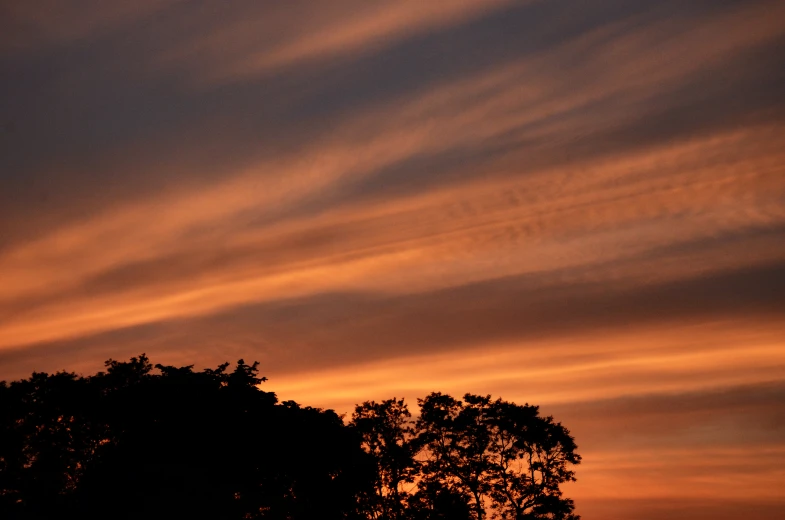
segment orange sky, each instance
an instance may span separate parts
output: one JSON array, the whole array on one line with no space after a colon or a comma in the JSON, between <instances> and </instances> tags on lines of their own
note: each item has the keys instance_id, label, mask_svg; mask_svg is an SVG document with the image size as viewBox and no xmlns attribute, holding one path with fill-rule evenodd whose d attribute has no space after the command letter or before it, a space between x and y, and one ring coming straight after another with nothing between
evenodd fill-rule
<instances>
[{"instance_id":1,"label":"orange sky","mask_svg":"<svg viewBox=\"0 0 785 520\"><path fill-rule=\"evenodd\" d=\"M24 377L34 370L97 371L105 359L148 353L154 362L211 365L239 358L261 361L268 388L283 398L346 412L359 400L405 396L411 403L430 391L487 393L540 405L574 432L584 460L569 491L584 519L780 519L785 506L785 236L785 5L777 1L449 1L431 5L412 1L291 2L150 0L129 3L33 0L0 5L0 379Z\"/></svg>"}]
</instances>

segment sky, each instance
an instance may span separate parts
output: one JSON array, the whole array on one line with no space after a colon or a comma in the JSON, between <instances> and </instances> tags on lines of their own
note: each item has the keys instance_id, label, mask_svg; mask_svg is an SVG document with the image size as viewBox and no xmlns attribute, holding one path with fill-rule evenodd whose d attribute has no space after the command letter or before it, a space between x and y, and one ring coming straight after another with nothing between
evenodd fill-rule
<instances>
[{"instance_id":1,"label":"sky","mask_svg":"<svg viewBox=\"0 0 785 520\"><path fill-rule=\"evenodd\" d=\"M34 371L95 373L107 358L124 359L146 351L154 363L214 366L224 361L260 360L265 388L284 398L345 413L364 400L404 397L412 404L431 391L486 393L536 405L572 430L583 458L576 483L564 487L584 519L781 519L785 514L785 204L785 5L779 0L518 0L380 1L140 0L126 3L95 0L0 0L0 380L22 378Z\"/></svg>"}]
</instances>

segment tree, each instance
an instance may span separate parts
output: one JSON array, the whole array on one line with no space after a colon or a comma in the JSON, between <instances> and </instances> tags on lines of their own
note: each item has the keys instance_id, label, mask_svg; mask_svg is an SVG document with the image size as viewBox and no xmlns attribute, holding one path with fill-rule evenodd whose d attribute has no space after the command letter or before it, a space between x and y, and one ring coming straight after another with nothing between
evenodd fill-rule
<instances>
[{"instance_id":1,"label":"tree","mask_svg":"<svg viewBox=\"0 0 785 520\"><path fill-rule=\"evenodd\" d=\"M189 366L154 365L144 354L125 362L108 360L103 371L89 377L61 371L54 374L35 372L27 379L0 384L0 519L21 520L62 517L84 519L154 519L187 518L290 520L487 520L493 519L575 520L573 501L562 496L561 484L575 479L572 467L580 461L573 438L561 424L539 414L539 408L467 393L461 400L436 392L418 401L422 412L415 423L403 398L358 404L348 425L335 411L303 406L291 401L279 403L276 395L258 388L266 379L258 375L258 363L246 364L241 358L231 370L229 363L198 371Z\"/></svg>"},{"instance_id":2,"label":"tree","mask_svg":"<svg viewBox=\"0 0 785 520\"><path fill-rule=\"evenodd\" d=\"M440 393L433 393L420 401L421 415L418 421L419 441L428 455L423 470L426 479L437 480L454 489L462 490L473 506L475 517L480 520L486 517L486 508L491 506L494 516L506 519L542 519L563 520L576 519L573 501L562 497L561 484L575 479L571 466L581 462L575 443L568 430L550 417L540 417L538 407L512 403L498 399L494 401L488 396L466 394L462 401Z\"/></svg>"},{"instance_id":3,"label":"tree","mask_svg":"<svg viewBox=\"0 0 785 520\"><path fill-rule=\"evenodd\" d=\"M445 394L433 393L423 399L418 400L421 409L421 413L416 425L418 433L418 444L426 450L427 459L423 466L423 477L425 481L439 480L446 488L456 490L465 495L472 505L476 518L480 520L485 516L483 498L490 490L487 474L490 466L490 460L486 453L490 442L489 432L484 426L484 408L482 399L467 408L463 402Z\"/></svg>"},{"instance_id":4,"label":"tree","mask_svg":"<svg viewBox=\"0 0 785 520\"><path fill-rule=\"evenodd\" d=\"M54 374L35 372L26 380L0 385L0 487L0 513L6 510L9 517L24 508L34 516L46 517L63 506L66 495L75 489L84 473L86 461L91 460L95 446L92 440L101 427L86 420L84 405L91 405L86 382L73 373L61 372Z\"/></svg>"},{"instance_id":5,"label":"tree","mask_svg":"<svg viewBox=\"0 0 785 520\"><path fill-rule=\"evenodd\" d=\"M403 399L392 398L381 402L368 401L356 406L350 425L360 434L363 449L373 457L376 469L374 486L375 494L369 508L373 518L398 520L402 518L408 493L401 486L413 483L417 472L416 449L412 441L414 433L408 407Z\"/></svg>"},{"instance_id":6,"label":"tree","mask_svg":"<svg viewBox=\"0 0 785 520\"><path fill-rule=\"evenodd\" d=\"M420 481L416 492L408 497L407 506L407 517L411 520L473 520L473 508L465 494L441 481L434 479Z\"/></svg>"},{"instance_id":7,"label":"tree","mask_svg":"<svg viewBox=\"0 0 785 520\"><path fill-rule=\"evenodd\" d=\"M191 366L179 367L156 365L157 374L144 354L127 362L107 361L105 372L86 377L64 372L55 374L35 373L28 379L0 385L0 517L7 520L60 517L89 519L108 518L128 519L171 518L346 520L362 518L357 499L371 482L359 440L334 411L300 406L293 402L278 404L275 394L259 390L258 364L246 365L241 359L233 371L227 372L228 364L196 373Z\"/></svg>"}]
</instances>

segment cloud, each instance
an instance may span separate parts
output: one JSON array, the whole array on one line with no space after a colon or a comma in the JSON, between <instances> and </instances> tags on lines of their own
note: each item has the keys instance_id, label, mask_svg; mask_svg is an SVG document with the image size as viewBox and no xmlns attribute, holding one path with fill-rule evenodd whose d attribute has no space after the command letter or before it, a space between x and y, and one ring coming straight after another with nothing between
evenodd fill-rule
<instances>
[{"instance_id":1,"label":"cloud","mask_svg":"<svg viewBox=\"0 0 785 520\"><path fill-rule=\"evenodd\" d=\"M47 47L83 41L122 27L153 15L165 8L176 4L180 0L142 0L131 3L110 3L93 0L80 0L64 3L53 0L30 0L25 2L6 2L1 6L3 34L0 55L17 54L28 54Z\"/></svg>"},{"instance_id":2,"label":"cloud","mask_svg":"<svg viewBox=\"0 0 785 520\"><path fill-rule=\"evenodd\" d=\"M179 83L180 73L150 65L151 57L179 43L197 49L200 39L235 22L268 24L289 35L310 35L305 27L291 31L294 9L284 25L264 12L273 4L236 2L221 9L189 9L188 3L173 3L145 19L145 23L99 38L100 45L57 46L36 62L6 62L10 80L2 88L8 131L2 141L2 170L16 175L2 182L2 242L43 232L68 219L83 219L116 200L132 201L184 183L199 186L285 152L295 154L339 130L365 112L364 136L380 134L388 117L409 106L438 108L440 95L455 101L406 125L438 132L478 126L464 117L473 113L487 129L441 147L441 156L460 164L462 149L484 161L492 151L517 149L524 165L570 157L579 161L584 154L647 142L646 134L664 137L702 125L707 118L737 124L740 112L770 118L784 79L772 73L783 58L770 43L779 33L775 3L742 4L695 11L678 9L676 5L612 3L601 9L568 2L550 5L517 3L443 28L442 32L417 36L404 31L386 49L343 60L326 60L208 92L192 92ZM506 84L470 88L465 95L449 94L455 87L507 70ZM419 179L446 180L431 163ZM327 27L344 22L338 8L322 21ZM194 63L191 73L212 74L210 61ZM414 176L402 165L387 177L392 180ZM342 133L357 148L362 142L354 132ZM699 107L695 117L686 118L684 107ZM501 119L497 115L512 111L516 117ZM30 206L40 210L20 218ZM443 122L427 127L428 118ZM543 128L531 135L533 123ZM249 18L248 9L262 9ZM416 161L424 152L411 152ZM218 53L222 67L228 60Z\"/></svg>"},{"instance_id":3,"label":"cloud","mask_svg":"<svg viewBox=\"0 0 785 520\"><path fill-rule=\"evenodd\" d=\"M511 2L507 0L497 0L481 3L461 0L445 5L424 5L414 1L368 3L354 1L321 5L301 3L281 9L261 4L250 14L246 8L240 17L216 27L211 25L212 19L199 19L197 24L209 26L197 36L186 40L158 58L161 66L172 66L184 61L206 65L209 71L197 80L212 83L223 83L246 79L278 69L297 66L320 60L340 58L346 55L356 56L376 52L381 48L416 34L460 24L485 12L495 10Z\"/></svg>"},{"instance_id":4,"label":"cloud","mask_svg":"<svg viewBox=\"0 0 785 520\"><path fill-rule=\"evenodd\" d=\"M633 516L642 520L655 520L665 518L672 520L689 520L697 518L709 518L719 520L732 520L738 518L749 518L774 519L780 516L785 506L780 499L760 500L730 500L716 497L699 499L673 499L662 497L626 500L617 498L609 499L599 499L586 498L581 501L578 512L586 518L603 518L609 520L623 520Z\"/></svg>"},{"instance_id":5,"label":"cloud","mask_svg":"<svg viewBox=\"0 0 785 520\"><path fill-rule=\"evenodd\" d=\"M697 152L705 159L742 143L771 150L768 133L731 135L584 166L578 177L574 172L544 171L521 180L465 184L381 206L339 207L333 212L255 228L241 224L256 206L270 212L308 196L326 182L386 158L374 153L356 156L340 151L322 157L314 168L298 169L307 157L290 166L292 173L254 190L254 175L240 176L209 191L150 200L142 206L131 206L28 244L0 257L7 302L79 288L79 284L136 271L144 274L124 291L80 297L78 292L60 309L45 306L15 318L0 331L3 344L18 344L172 318L204 314L248 303L343 290L400 291L414 293L480 281L492 277L583 268L641 255L656 248L748 229L776 228L783 220L776 193L767 188L778 178L764 162L755 168L756 159L746 159L747 174L739 176L728 156L724 161L727 174L691 163ZM191 273L183 281L172 275L146 281L156 263L175 267L177 257ZM758 262L781 259L782 250L764 241ZM752 197L746 207L736 204L740 194ZM677 230L662 226L667 221L681 222ZM639 175L619 182L630 169ZM662 277L669 276L665 265L661 266ZM34 335L25 340L26 329Z\"/></svg>"},{"instance_id":6,"label":"cloud","mask_svg":"<svg viewBox=\"0 0 785 520\"><path fill-rule=\"evenodd\" d=\"M785 421L782 411L783 384L781 380L776 383L723 387L694 392L624 397L601 401L572 403L546 408L568 424L579 442L584 459L579 472L584 478L574 485L572 492L583 514L599 514L598 508L606 509L602 517L623 518L631 515L635 507L643 507L651 517L679 517L704 506L703 515L716 506L715 518L734 518L733 511L754 503L760 507L760 518L774 518L783 505L775 483L782 480L785 455L781 442ZM669 506L657 507L647 501L654 497ZM751 508L742 516L752 516Z\"/></svg>"}]
</instances>

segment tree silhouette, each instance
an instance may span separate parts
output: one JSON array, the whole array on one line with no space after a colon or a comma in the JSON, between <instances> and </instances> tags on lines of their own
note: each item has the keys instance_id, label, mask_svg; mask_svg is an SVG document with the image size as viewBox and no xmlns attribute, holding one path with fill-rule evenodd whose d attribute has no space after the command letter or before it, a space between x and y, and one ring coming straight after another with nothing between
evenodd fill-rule
<instances>
[{"instance_id":1,"label":"tree silhouette","mask_svg":"<svg viewBox=\"0 0 785 520\"><path fill-rule=\"evenodd\" d=\"M570 466L580 462L575 443L568 430L550 417L540 417L538 407L511 403L500 399L493 401L490 396L466 394L462 401L440 393L433 393L419 401L422 413L417 423L418 439L428 457L423 466L423 478L427 481L438 481L448 488L462 492L473 508L475 517L479 520L486 517L486 509L489 505L497 517L516 520L533 519L573 520L579 518L573 514L574 506L573 501L562 497L560 485L575 478Z\"/></svg>"},{"instance_id":2,"label":"tree silhouette","mask_svg":"<svg viewBox=\"0 0 785 520\"><path fill-rule=\"evenodd\" d=\"M417 422L418 442L427 450L428 458L423 467L424 480L438 480L449 489L458 491L465 495L472 504L477 520L485 517L483 498L490 490L490 484L486 476L491 464L487 451L490 445L490 433L485 426L484 417L485 407L481 401L474 406L465 407L463 402L445 394L433 393L418 402L421 408L421 415Z\"/></svg>"},{"instance_id":3,"label":"tree silhouette","mask_svg":"<svg viewBox=\"0 0 785 520\"><path fill-rule=\"evenodd\" d=\"M408 498L407 518L414 520L472 520L475 512L465 494L443 482L436 479L429 479L419 481L418 490Z\"/></svg>"},{"instance_id":4,"label":"tree silhouette","mask_svg":"<svg viewBox=\"0 0 785 520\"><path fill-rule=\"evenodd\" d=\"M219 518L330 519L361 518L355 497L366 490L370 470L357 437L333 411L300 406L292 402L278 404L275 394L259 390L258 364L246 365L241 359L229 374L226 365L196 373L191 367L156 366L161 373L155 375L147 357L143 355L128 362L106 361L106 371L85 378L69 373L34 373L29 379L0 385L0 518L14 519L67 517L82 518Z\"/></svg>"},{"instance_id":5,"label":"tree silhouette","mask_svg":"<svg viewBox=\"0 0 785 520\"><path fill-rule=\"evenodd\" d=\"M403 484L410 484L414 482L418 466L415 457L417 450L412 440L414 432L408 407L404 401L393 398L379 403L368 401L356 407L350 424L361 436L363 449L372 456L375 463L376 472L374 482L375 494L369 504L369 510L374 518L403 519L405 503L409 494L401 488Z\"/></svg>"},{"instance_id":6,"label":"tree silhouette","mask_svg":"<svg viewBox=\"0 0 785 520\"><path fill-rule=\"evenodd\" d=\"M258 375L258 363L223 364L214 369L155 365L143 354L124 362L107 360L104 371L86 377L69 372L33 373L28 379L0 384L0 518L12 520L61 518L100 519L161 519L165 518L378 520L574 519L572 501L562 497L560 485L575 478L570 466L581 461L570 433L550 417L541 417L536 407L468 394L461 401L436 392L419 401L421 414L415 423L403 398L358 404L348 424L334 411L302 406L292 401L279 402L275 394L258 389L266 379Z\"/></svg>"}]
</instances>

